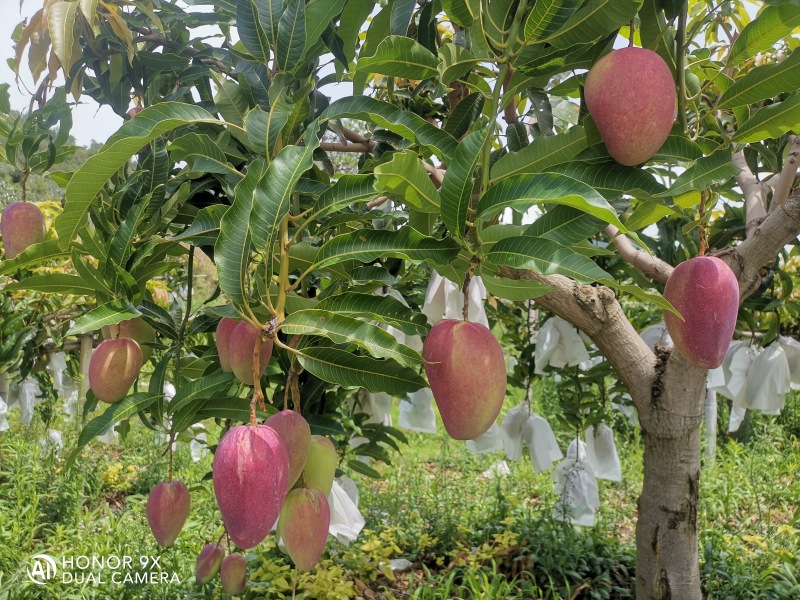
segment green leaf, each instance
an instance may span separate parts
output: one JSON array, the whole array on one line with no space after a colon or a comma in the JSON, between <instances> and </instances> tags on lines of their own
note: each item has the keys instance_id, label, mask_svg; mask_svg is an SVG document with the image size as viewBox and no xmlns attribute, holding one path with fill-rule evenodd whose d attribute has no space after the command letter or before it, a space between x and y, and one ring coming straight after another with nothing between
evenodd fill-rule
<instances>
[{"instance_id":1,"label":"green leaf","mask_svg":"<svg viewBox=\"0 0 800 600\"><path fill-rule=\"evenodd\" d=\"M653 157L647 162L688 163L692 162L703 156L703 152L699 145L692 141L681 135L670 135L663 145Z\"/></svg>"},{"instance_id":2,"label":"green leaf","mask_svg":"<svg viewBox=\"0 0 800 600\"><path fill-rule=\"evenodd\" d=\"M722 109L753 104L759 101L775 97L784 92L800 89L800 52L794 52L781 63L769 64L755 68L733 83L721 96L717 108Z\"/></svg>"},{"instance_id":3,"label":"green leaf","mask_svg":"<svg viewBox=\"0 0 800 600\"><path fill-rule=\"evenodd\" d=\"M416 0L395 0L391 3L390 24L390 34L396 36L406 36L408 33L409 25L411 21L416 4Z\"/></svg>"},{"instance_id":4,"label":"green leaf","mask_svg":"<svg viewBox=\"0 0 800 600\"><path fill-rule=\"evenodd\" d=\"M625 224L632 231L637 231L657 222L669 215L674 214L674 209L668 206L654 202L642 202L635 210L631 216L626 219Z\"/></svg>"},{"instance_id":5,"label":"green leaf","mask_svg":"<svg viewBox=\"0 0 800 600\"><path fill-rule=\"evenodd\" d=\"M107 295L112 296L114 292L105 279L96 268L92 266L84 256L74 246L71 252L71 258L74 268L85 285L92 288L103 295ZM112 280L116 280L116 273L112 273Z\"/></svg>"},{"instance_id":6,"label":"green leaf","mask_svg":"<svg viewBox=\"0 0 800 600\"><path fill-rule=\"evenodd\" d=\"M35 244L30 246L13 259L0 261L0 275L6 275L14 272L19 269L22 269L33 266L40 266L48 261L66 257L69 253L59 247L59 241L54 239Z\"/></svg>"},{"instance_id":7,"label":"green leaf","mask_svg":"<svg viewBox=\"0 0 800 600\"><path fill-rule=\"evenodd\" d=\"M664 191L665 187L656 180L653 175L643 169L623 166L616 162L596 163L586 163L574 161L547 168L548 172L562 174L587 184L604 196L607 200L612 201L624 195L629 195L637 198L650 197Z\"/></svg>"},{"instance_id":8,"label":"green leaf","mask_svg":"<svg viewBox=\"0 0 800 600\"><path fill-rule=\"evenodd\" d=\"M190 225L184 231L177 235L170 237L169 240L191 243L197 246L214 245L219 235L221 220L229 208L221 204L216 204L204 208L199 211Z\"/></svg>"},{"instance_id":9,"label":"green leaf","mask_svg":"<svg viewBox=\"0 0 800 600\"><path fill-rule=\"evenodd\" d=\"M435 77L438 73L436 56L419 43L412 39L404 36L390 35L379 44L374 55L360 58L357 62L356 71L367 73L376 73L390 77L396 77L419 80Z\"/></svg>"},{"instance_id":10,"label":"green leaf","mask_svg":"<svg viewBox=\"0 0 800 600\"><path fill-rule=\"evenodd\" d=\"M126 397L118 402L109 406L104 412L87 423L80 432L76 448L71 452L66 462L66 468L70 467L85 446L93 439L102 433L108 426L125 419L148 407L160 397L146 393L137 393Z\"/></svg>"},{"instance_id":11,"label":"green leaf","mask_svg":"<svg viewBox=\"0 0 800 600\"><path fill-rule=\"evenodd\" d=\"M496 185L492 186L481 199L478 206L478 219L487 220L502 209L511 207L523 210L535 204L548 203L571 206L619 228L624 233L628 231L619 220L613 207L593 188L570 177L552 173L521 175L505 179Z\"/></svg>"},{"instance_id":12,"label":"green leaf","mask_svg":"<svg viewBox=\"0 0 800 600\"><path fill-rule=\"evenodd\" d=\"M75 321L68 331L66 335L78 335L99 330L104 326L116 324L122 321L132 319L142 314L132 306L128 300L115 300L99 306L91 310Z\"/></svg>"},{"instance_id":13,"label":"green leaf","mask_svg":"<svg viewBox=\"0 0 800 600\"><path fill-rule=\"evenodd\" d=\"M588 239L604 228L605 224L601 221L584 212L572 207L560 205L552 208L541 216L524 231L525 236L548 238L564 246L569 246Z\"/></svg>"},{"instance_id":14,"label":"green leaf","mask_svg":"<svg viewBox=\"0 0 800 600\"><path fill-rule=\"evenodd\" d=\"M352 292L328 297L318 304L319 309L356 316L371 318L392 326L408 335L417 335L424 336L428 333L427 318L423 314L410 308L391 296L382 296Z\"/></svg>"},{"instance_id":15,"label":"green leaf","mask_svg":"<svg viewBox=\"0 0 800 600\"><path fill-rule=\"evenodd\" d=\"M398 108L391 104L368 97L359 96L343 98L332 103L329 107L325 109L320 117L320 123L339 118L350 118L364 120L386 129L412 142L428 147L441 159L448 163L458 143L450 134L429 123L417 115L409 111Z\"/></svg>"},{"instance_id":16,"label":"green leaf","mask_svg":"<svg viewBox=\"0 0 800 600\"><path fill-rule=\"evenodd\" d=\"M576 252L549 239L525 236L502 239L494 245L485 257L485 261L498 266L502 265L514 268L534 270L544 275L558 274L566 276L580 283L589 283L612 280L611 276L590 259Z\"/></svg>"},{"instance_id":17,"label":"green leaf","mask_svg":"<svg viewBox=\"0 0 800 600\"><path fill-rule=\"evenodd\" d=\"M767 139L776 139L789 131L800 131L800 92L796 91L783 101L760 109L742 124L732 138L737 143L748 143L760 141Z\"/></svg>"},{"instance_id":18,"label":"green leaf","mask_svg":"<svg viewBox=\"0 0 800 600\"><path fill-rule=\"evenodd\" d=\"M270 58L269 42L274 42L274 36L269 25L270 21L270 7L276 3L279 9L282 4L281 0L236 0L236 22L239 39L250 54L263 64L267 64ZM279 15L274 18L275 30ZM267 24L266 30L262 23L264 20Z\"/></svg>"},{"instance_id":19,"label":"green leaf","mask_svg":"<svg viewBox=\"0 0 800 600\"><path fill-rule=\"evenodd\" d=\"M324 31L342 12L346 4L347 0L313 0L305 6L305 17L306 37L304 54L307 54L310 49L320 40Z\"/></svg>"},{"instance_id":20,"label":"green leaf","mask_svg":"<svg viewBox=\"0 0 800 600\"><path fill-rule=\"evenodd\" d=\"M288 146L282 149L275 159L271 161L264 175L253 190L253 209L250 216L250 228L254 247L265 255L269 255L278 239L281 221L287 216L291 203L291 198L296 184L305 171L312 167L314 150L320 145L316 135L307 136L315 142L306 146ZM272 262L267 260L267 271L266 280L271 281ZM313 123L308 130L312 131L317 127Z\"/></svg>"},{"instance_id":21,"label":"green leaf","mask_svg":"<svg viewBox=\"0 0 800 600\"><path fill-rule=\"evenodd\" d=\"M462 78L471 71L474 66L481 61L469 51L461 46L449 42L441 45L438 50L438 64L439 78L442 83L448 84Z\"/></svg>"},{"instance_id":22,"label":"green leaf","mask_svg":"<svg viewBox=\"0 0 800 600\"><path fill-rule=\"evenodd\" d=\"M315 268L320 269L347 260L355 260L366 263L385 257L395 257L417 262L431 260L441 263L447 263L459 253L460 245L454 240L449 238L442 240L424 236L408 226L396 231L364 229L334 237L320 248L315 259Z\"/></svg>"},{"instance_id":23,"label":"green leaf","mask_svg":"<svg viewBox=\"0 0 800 600\"><path fill-rule=\"evenodd\" d=\"M454 158L447 170L440 190L442 218L451 235L457 238L463 238L469 208L474 187L473 176L480 160L482 155L481 150L487 138L488 129L482 129L466 136L459 144L455 152Z\"/></svg>"},{"instance_id":24,"label":"green leaf","mask_svg":"<svg viewBox=\"0 0 800 600\"><path fill-rule=\"evenodd\" d=\"M731 48L728 60L728 65L735 65L759 53L770 50L777 41L792 34L796 27L800 27L800 5L788 3L777 5L765 6L758 16L748 24L744 28L734 42Z\"/></svg>"},{"instance_id":25,"label":"green leaf","mask_svg":"<svg viewBox=\"0 0 800 600\"><path fill-rule=\"evenodd\" d=\"M290 0L280 18L278 25L276 47L276 58L278 67L282 71L290 71L300 66L300 62L303 57L306 41L305 0Z\"/></svg>"},{"instance_id":26,"label":"green leaf","mask_svg":"<svg viewBox=\"0 0 800 600\"><path fill-rule=\"evenodd\" d=\"M527 146L518 152L506 154L495 163L491 171L492 180L497 181L510 176L525 173L536 173L545 171L550 167L570 160L587 147L586 130L581 126L571 127L567 132L553 136L536 138Z\"/></svg>"},{"instance_id":27,"label":"green leaf","mask_svg":"<svg viewBox=\"0 0 800 600\"><path fill-rule=\"evenodd\" d=\"M353 60L361 28L373 10L375 2L372 0L348 0L342 13L337 31L338 36L342 39L345 56L349 62Z\"/></svg>"},{"instance_id":28,"label":"green leaf","mask_svg":"<svg viewBox=\"0 0 800 600\"><path fill-rule=\"evenodd\" d=\"M439 213L439 196L434 185L431 181L418 155L412 151L394 152L391 160L375 167L373 171L375 175L375 189L390 197L397 197L401 199L408 205L426 213Z\"/></svg>"},{"instance_id":29,"label":"green leaf","mask_svg":"<svg viewBox=\"0 0 800 600\"><path fill-rule=\"evenodd\" d=\"M462 99L450 113L445 122L443 130L457 139L461 138L480 117L482 113L485 100L483 94L478 93L472 93Z\"/></svg>"},{"instance_id":30,"label":"green leaf","mask_svg":"<svg viewBox=\"0 0 800 600\"><path fill-rule=\"evenodd\" d=\"M469 27L478 18L478 14L480 10L480 4L475 0L442 0L441 4L444 11L450 20L454 23L462 27Z\"/></svg>"},{"instance_id":31,"label":"green leaf","mask_svg":"<svg viewBox=\"0 0 800 600\"><path fill-rule=\"evenodd\" d=\"M313 222L340 210L345 207L365 201L371 201L380 195L375 190L375 177L369 174L359 175L346 174L341 176L334 185L321 194L314 206L313 211L308 220Z\"/></svg>"},{"instance_id":32,"label":"green leaf","mask_svg":"<svg viewBox=\"0 0 800 600\"><path fill-rule=\"evenodd\" d=\"M250 414L250 399L234 397L227 397L225 398L213 398L206 401L198 412L192 417L188 419L181 419L180 424L185 424L185 428L196 422L211 418L216 419L230 419L234 422L241 423L245 423L249 422ZM256 411L257 418L262 420L277 412L275 408L266 404L266 411ZM176 418L184 416L179 414Z\"/></svg>"},{"instance_id":33,"label":"green leaf","mask_svg":"<svg viewBox=\"0 0 800 600\"><path fill-rule=\"evenodd\" d=\"M628 23L634 18L642 4L642 0L589 0L579 9L554 33L545 40L554 47L561 49L567 49L580 44L594 43Z\"/></svg>"},{"instance_id":34,"label":"green leaf","mask_svg":"<svg viewBox=\"0 0 800 600\"><path fill-rule=\"evenodd\" d=\"M678 177L669 190L663 192L658 196L677 196L693 190L704 190L712 185L725 182L739 173L739 169L731 163L731 148L721 148L709 156L700 158L689 168Z\"/></svg>"},{"instance_id":35,"label":"green leaf","mask_svg":"<svg viewBox=\"0 0 800 600\"><path fill-rule=\"evenodd\" d=\"M564 25L581 4L581 0L537 0L525 23L524 30L525 42L535 42L547 38Z\"/></svg>"},{"instance_id":36,"label":"green leaf","mask_svg":"<svg viewBox=\"0 0 800 600\"><path fill-rule=\"evenodd\" d=\"M537 281L520 279L520 280L509 279L501 276L497 267L488 263L482 263L479 269L479 273L488 293L497 297L514 301L522 301L537 298L555 289Z\"/></svg>"},{"instance_id":37,"label":"green leaf","mask_svg":"<svg viewBox=\"0 0 800 600\"><path fill-rule=\"evenodd\" d=\"M65 73L70 71L71 64L70 59L73 52L75 21L78 1L61 1L50 5L47 11L48 29L53 50Z\"/></svg>"},{"instance_id":38,"label":"green leaf","mask_svg":"<svg viewBox=\"0 0 800 600\"><path fill-rule=\"evenodd\" d=\"M210 374L182 385L178 390L175 396L169 404L169 414L176 414L182 411L187 412L199 409L205 400L222 394L232 386L236 380L234 374L227 372Z\"/></svg>"},{"instance_id":39,"label":"green leaf","mask_svg":"<svg viewBox=\"0 0 800 600\"><path fill-rule=\"evenodd\" d=\"M242 174L230 164L227 157L221 148L207 135L202 134L190 133L171 142L169 148L171 158L176 162L185 161L191 171L203 173L215 173L234 176L235 180L241 179Z\"/></svg>"},{"instance_id":40,"label":"green leaf","mask_svg":"<svg viewBox=\"0 0 800 600\"><path fill-rule=\"evenodd\" d=\"M384 479L383 475L379 472L373 468L361 461L356 459L352 459L348 461L348 465L352 471L371 478L376 479Z\"/></svg>"},{"instance_id":41,"label":"green leaf","mask_svg":"<svg viewBox=\"0 0 800 600\"><path fill-rule=\"evenodd\" d=\"M392 359L404 365L413 367L423 362L422 358L418 353L407 346L398 343L392 334L369 322L326 310L313 309L297 311L288 316L280 326L280 330L290 335L310 335L327 337L335 344L354 344L365 350L375 357Z\"/></svg>"},{"instance_id":42,"label":"green leaf","mask_svg":"<svg viewBox=\"0 0 800 600\"><path fill-rule=\"evenodd\" d=\"M644 0L639 13L640 26L639 31L643 48L655 51L665 62L674 76L677 71L675 52L675 32L666 19L664 8L661 0Z\"/></svg>"},{"instance_id":43,"label":"green leaf","mask_svg":"<svg viewBox=\"0 0 800 600\"><path fill-rule=\"evenodd\" d=\"M214 104L217 110L227 122L234 124L241 127L244 123L244 119L250 108L248 99L238 83L230 80L212 69L211 73L217 85L217 91L214 97ZM234 135L241 136L241 133L237 130L233 130Z\"/></svg>"},{"instance_id":44,"label":"green leaf","mask_svg":"<svg viewBox=\"0 0 800 600\"><path fill-rule=\"evenodd\" d=\"M223 124L207 111L197 106L175 102L165 102L146 108L134 118L124 124L106 143L97 154L89 158L71 178L66 190L66 202L64 210L56 219L55 224L59 239L59 244L62 249L67 249L77 235L78 230L86 221L89 209L94 199L111 176L124 166L133 155L154 139L178 127L191 123L202 123Z\"/></svg>"},{"instance_id":45,"label":"green leaf","mask_svg":"<svg viewBox=\"0 0 800 600\"><path fill-rule=\"evenodd\" d=\"M257 159L251 163L245 176L234 189L234 202L221 219L220 230L215 246L214 258L218 269L219 286L236 307L246 307L248 294L246 274L252 243L249 225L257 187L266 170L266 163L261 159Z\"/></svg>"},{"instance_id":46,"label":"green leaf","mask_svg":"<svg viewBox=\"0 0 800 600\"><path fill-rule=\"evenodd\" d=\"M413 369L400 365L394 361L361 356L343 350L326 347L309 347L295 352L300 364L309 372L322 380L348 387L362 387L371 392L384 391L392 395L401 395L415 391L427 385L424 379Z\"/></svg>"},{"instance_id":47,"label":"green leaf","mask_svg":"<svg viewBox=\"0 0 800 600\"><path fill-rule=\"evenodd\" d=\"M82 277L70 275L54 273L45 275L35 275L27 278L22 281L9 284L4 287L4 292L21 291L32 291L51 294L84 296L82 295L94 296L98 291L92 286L87 284Z\"/></svg>"}]
</instances>

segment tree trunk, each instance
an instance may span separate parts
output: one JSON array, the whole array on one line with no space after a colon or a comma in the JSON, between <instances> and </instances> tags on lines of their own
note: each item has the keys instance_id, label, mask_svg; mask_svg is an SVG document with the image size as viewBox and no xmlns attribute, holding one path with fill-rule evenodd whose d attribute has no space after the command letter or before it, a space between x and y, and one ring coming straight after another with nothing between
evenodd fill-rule
<instances>
[{"instance_id":1,"label":"tree trunk","mask_svg":"<svg viewBox=\"0 0 800 600\"><path fill-rule=\"evenodd\" d=\"M668 361L666 353L660 355L660 365L664 367L654 384L649 413L642 423L644 446L644 476L642 492L638 502L638 517L636 533L637 551L637 571L636 584L637 598L641 600L701 600L698 546L698 519L700 460L700 431L704 410L706 370L693 367L680 354L673 352Z\"/></svg>"}]
</instances>

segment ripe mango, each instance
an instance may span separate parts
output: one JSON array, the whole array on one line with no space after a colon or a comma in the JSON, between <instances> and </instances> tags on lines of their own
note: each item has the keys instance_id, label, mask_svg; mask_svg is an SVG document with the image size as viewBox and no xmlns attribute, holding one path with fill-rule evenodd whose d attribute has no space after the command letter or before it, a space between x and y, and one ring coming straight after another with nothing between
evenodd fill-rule
<instances>
[{"instance_id":1,"label":"ripe mango","mask_svg":"<svg viewBox=\"0 0 800 600\"><path fill-rule=\"evenodd\" d=\"M98 345L91 357L89 367L89 382L91 390L100 401L113 404L125 397L139 374L142 367L143 358L141 349L137 342L129 338L107 339Z\"/></svg>"},{"instance_id":2,"label":"ripe mango","mask_svg":"<svg viewBox=\"0 0 800 600\"><path fill-rule=\"evenodd\" d=\"M283 541L287 552L297 567L302 570L308 571L312 570L319 560L324 550L330 523L330 509L325 495L320 489L304 487L291 490L287 496L281 511L277 527L278 534Z\"/></svg>"},{"instance_id":3,"label":"ripe mango","mask_svg":"<svg viewBox=\"0 0 800 600\"><path fill-rule=\"evenodd\" d=\"M172 545L178 536L188 516L190 509L190 495L187 486L179 481L164 481L155 486L149 495L146 508L147 517L151 530L159 545L166 548Z\"/></svg>"}]
</instances>

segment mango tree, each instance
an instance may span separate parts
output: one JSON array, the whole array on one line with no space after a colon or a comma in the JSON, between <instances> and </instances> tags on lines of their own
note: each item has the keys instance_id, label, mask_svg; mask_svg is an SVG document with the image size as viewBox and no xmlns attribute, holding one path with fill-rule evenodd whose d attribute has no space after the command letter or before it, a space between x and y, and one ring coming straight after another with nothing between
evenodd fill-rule
<instances>
[{"instance_id":1,"label":"mango tree","mask_svg":"<svg viewBox=\"0 0 800 600\"><path fill-rule=\"evenodd\" d=\"M424 387L421 355L372 322L389 325L411 336L427 334L425 319L384 292L430 268L466 287L479 274L493 297L514 302L530 300L576 325L594 341L630 392L645 436L644 483L638 506L636 587L638 598L700 598L697 535L699 440L707 371L683 351L650 351L627 319L620 300L634 299L660 311L675 311L659 294L677 262L707 252L726 262L738 282L739 303L763 291L763 281L785 265L786 249L800 231L800 196L793 193L800 142L800 70L793 31L800 23L800 6L790 0L757 4L757 13L735 0L715 4L690 0L388 0L193 0L190 11L163 0L128 3L50 0L17 33L16 68L26 64L41 83L35 99L44 111L51 83L63 75L63 93L89 97L131 118L75 173L59 175L67 200L56 222L57 239L32 246L2 267L8 274L47 258L69 255L78 274L66 285L35 288L64 294L92 294L98 304L72 328L77 334L141 315L164 339L148 391L128 395L86 425L75 453L107 424L138 414L146 424L175 434L208 416L253 423L283 399L312 412L336 389L357 387L399 395ZM255 345L273 342L276 367L268 376L266 405L256 360L253 397L246 397L219 366L214 348L187 347L192 335L211 330L219 316L245 320L260 331ZM186 307L177 318L150 302L145 283L173 267L172 256L193 255L198 248L214 258L225 308ZM669 80L650 85L651 63L631 63L615 74L585 75L615 48L628 45L653 50ZM597 242L606 240L626 265L612 273L599 267ZM171 360L180 392L167 406L161 390ZM714 236L714 226L733 213L747 226ZM618 145L640 146L664 134L651 151L618 152ZM199 370L183 366L188 349L207 360ZM7 290L33 289L23 273ZM665 118L668 127L640 128L641 123ZM538 215L528 227L521 224L521 213ZM597 96L612 98L592 113Z\"/></svg>"}]
</instances>

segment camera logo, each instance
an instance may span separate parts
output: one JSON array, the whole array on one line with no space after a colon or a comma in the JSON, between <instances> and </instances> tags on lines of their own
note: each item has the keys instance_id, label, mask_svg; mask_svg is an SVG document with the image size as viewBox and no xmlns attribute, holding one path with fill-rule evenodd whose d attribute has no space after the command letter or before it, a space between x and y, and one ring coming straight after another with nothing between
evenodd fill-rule
<instances>
[{"instance_id":1,"label":"camera logo","mask_svg":"<svg viewBox=\"0 0 800 600\"><path fill-rule=\"evenodd\" d=\"M31 564L28 568L27 573L30 580L39 585L43 585L56 576L57 570L57 564L53 557L45 554L38 554L31 558Z\"/></svg>"}]
</instances>

